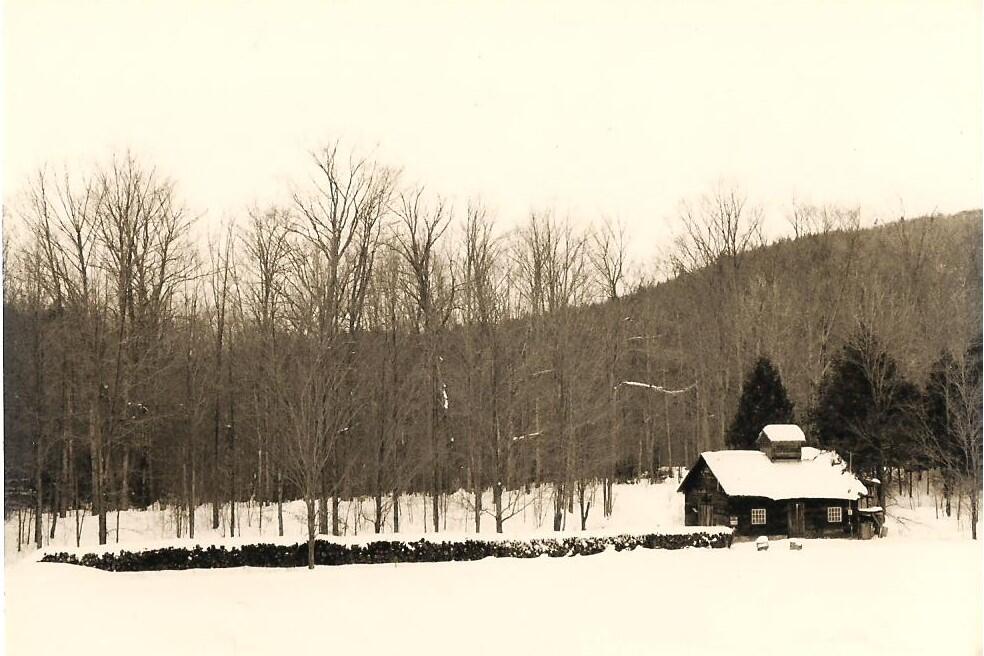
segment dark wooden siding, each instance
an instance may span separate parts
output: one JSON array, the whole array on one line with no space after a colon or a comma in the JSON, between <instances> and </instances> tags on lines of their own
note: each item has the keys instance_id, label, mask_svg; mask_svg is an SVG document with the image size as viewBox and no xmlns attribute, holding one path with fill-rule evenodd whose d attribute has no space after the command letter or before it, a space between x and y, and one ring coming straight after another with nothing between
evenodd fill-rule
<instances>
[{"instance_id":1,"label":"dark wooden siding","mask_svg":"<svg viewBox=\"0 0 984 656\"><path fill-rule=\"evenodd\" d=\"M799 460L801 457L801 448L806 445L802 442L773 442L767 438L763 433L756 439L756 448L768 456L770 460Z\"/></svg>"},{"instance_id":2,"label":"dark wooden siding","mask_svg":"<svg viewBox=\"0 0 984 656\"><path fill-rule=\"evenodd\" d=\"M768 499L752 497L733 497L729 499L731 514L738 517L737 535L756 537L761 535L776 536L785 536L789 534L788 518L790 505L797 502L804 504L805 526L805 537L811 538L828 537L852 537L857 534L853 529L857 511L849 514L849 509L854 509L853 502L842 500L804 499L773 501ZM767 512L765 525L751 525L751 512L752 508L765 508ZM842 521L838 523L827 522L827 507L840 507L842 511Z\"/></svg>"},{"instance_id":3,"label":"dark wooden siding","mask_svg":"<svg viewBox=\"0 0 984 656\"><path fill-rule=\"evenodd\" d=\"M799 442L777 442L772 444L771 448L772 450L771 459L776 460L797 460L801 459L801 448L803 444Z\"/></svg>"},{"instance_id":4,"label":"dark wooden siding","mask_svg":"<svg viewBox=\"0 0 984 656\"><path fill-rule=\"evenodd\" d=\"M856 519L856 502L842 500L804 499L805 513L805 525L807 537L852 537L853 532L853 523ZM842 521L835 523L827 522L827 511L828 507L841 507Z\"/></svg>"},{"instance_id":5,"label":"dark wooden siding","mask_svg":"<svg viewBox=\"0 0 984 656\"><path fill-rule=\"evenodd\" d=\"M685 525L695 526L700 524L698 506L706 504L712 506L712 525L720 525L727 526L729 517L728 506L728 497L721 488L716 478L702 460L697 469L693 472L685 492Z\"/></svg>"},{"instance_id":6,"label":"dark wooden siding","mask_svg":"<svg viewBox=\"0 0 984 656\"><path fill-rule=\"evenodd\" d=\"M729 497L729 515L737 516L739 524L735 528L736 535L751 536L756 537L762 535L776 536L787 534L787 526L786 503L759 497ZM752 525L752 509L762 508L766 510L766 523L762 525Z\"/></svg>"}]
</instances>

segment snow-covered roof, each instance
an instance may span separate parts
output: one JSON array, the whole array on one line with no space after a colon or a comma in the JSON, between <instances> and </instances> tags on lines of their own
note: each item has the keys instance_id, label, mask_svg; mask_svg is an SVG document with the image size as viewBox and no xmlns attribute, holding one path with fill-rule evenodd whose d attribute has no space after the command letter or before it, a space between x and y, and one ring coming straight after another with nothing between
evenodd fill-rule
<instances>
[{"instance_id":1,"label":"snow-covered roof","mask_svg":"<svg viewBox=\"0 0 984 656\"><path fill-rule=\"evenodd\" d=\"M798 425L792 424L772 424L766 426L762 429L762 433L772 442L806 442L806 437L802 430Z\"/></svg>"},{"instance_id":2,"label":"snow-covered roof","mask_svg":"<svg viewBox=\"0 0 984 656\"><path fill-rule=\"evenodd\" d=\"M728 496L748 496L763 497L775 500L806 498L841 499L854 500L868 493L865 487L852 473L848 472L842 460L833 452L820 450L810 447L802 447L800 460L771 461L766 454L756 450L738 450L703 452L701 456ZM689 473L681 486L681 490L690 477Z\"/></svg>"}]
</instances>

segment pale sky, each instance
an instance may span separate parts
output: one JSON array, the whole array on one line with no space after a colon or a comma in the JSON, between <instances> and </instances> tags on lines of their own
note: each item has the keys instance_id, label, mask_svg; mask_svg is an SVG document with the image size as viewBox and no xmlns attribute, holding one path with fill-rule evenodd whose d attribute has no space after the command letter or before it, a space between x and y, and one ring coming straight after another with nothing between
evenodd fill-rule
<instances>
[{"instance_id":1,"label":"pale sky","mask_svg":"<svg viewBox=\"0 0 984 656\"><path fill-rule=\"evenodd\" d=\"M307 152L336 137L404 170L404 179L459 200L480 196L508 226L536 207L589 219L615 216L629 226L635 254L643 257L668 241L680 200L694 197L721 181L740 185L775 220L792 199L863 206L867 216L893 217L980 207L982 192L982 106L981 11L979 2L669 2L241 2L200 0L69 2L7 0L4 18L4 189L14 193L40 164L91 163L128 148L175 179L186 203L214 226L255 203L283 202L289 184L307 178Z\"/></svg>"}]
</instances>

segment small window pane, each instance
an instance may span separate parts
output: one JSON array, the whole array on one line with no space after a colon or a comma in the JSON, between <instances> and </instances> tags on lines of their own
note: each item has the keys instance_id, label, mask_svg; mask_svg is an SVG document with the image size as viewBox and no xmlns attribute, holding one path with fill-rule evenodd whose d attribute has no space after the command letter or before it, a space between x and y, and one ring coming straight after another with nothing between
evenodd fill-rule
<instances>
[{"instance_id":1,"label":"small window pane","mask_svg":"<svg viewBox=\"0 0 984 656\"><path fill-rule=\"evenodd\" d=\"M838 523L842 522L842 507L827 507L827 521L830 523Z\"/></svg>"},{"instance_id":2,"label":"small window pane","mask_svg":"<svg viewBox=\"0 0 984 656\"><path fill-rule=\"evenodd\" d=\"M751 523L754 525L764 525L766 522L766 510L761 508L756 508L751 510Z\"/></svg>"}]
</instances>

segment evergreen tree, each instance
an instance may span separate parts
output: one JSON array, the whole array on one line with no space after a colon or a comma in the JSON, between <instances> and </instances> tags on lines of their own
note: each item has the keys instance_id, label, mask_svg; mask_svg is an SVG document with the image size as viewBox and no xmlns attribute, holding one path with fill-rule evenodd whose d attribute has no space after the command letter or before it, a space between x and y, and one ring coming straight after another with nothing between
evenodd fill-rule
<instances>
[{"instance_id":1,"label":"evergreen tree","mask_svg":"<svg viewBox=\"0 0 984 656\"><path fill-rule=\"evenodd\" d=\"M837 356L822 382L812 416L814 432L823 446L834 449L846 460L851 461L856 470L876 476L881 479L880 493L882 505L887 484L885 466L908 464L913 452L909 439L913 422L913 414L920 396L917 389L900 374L895 361L869 329L862 328Z\"/></svg>"},{"instance_id":2,"label":"evergreen tree","mask_svg":"<svg viewBox=\"0 0 984 656\"><path fill-rule=\"evenodd\" d=\"M770 424L794 423L793 406L782 383L779 373L768 358L760 357L744 381L738 408L727 434L727 443L731 449L754 449L756 440L763 427Z\"/></svg>"}]
</instances>

